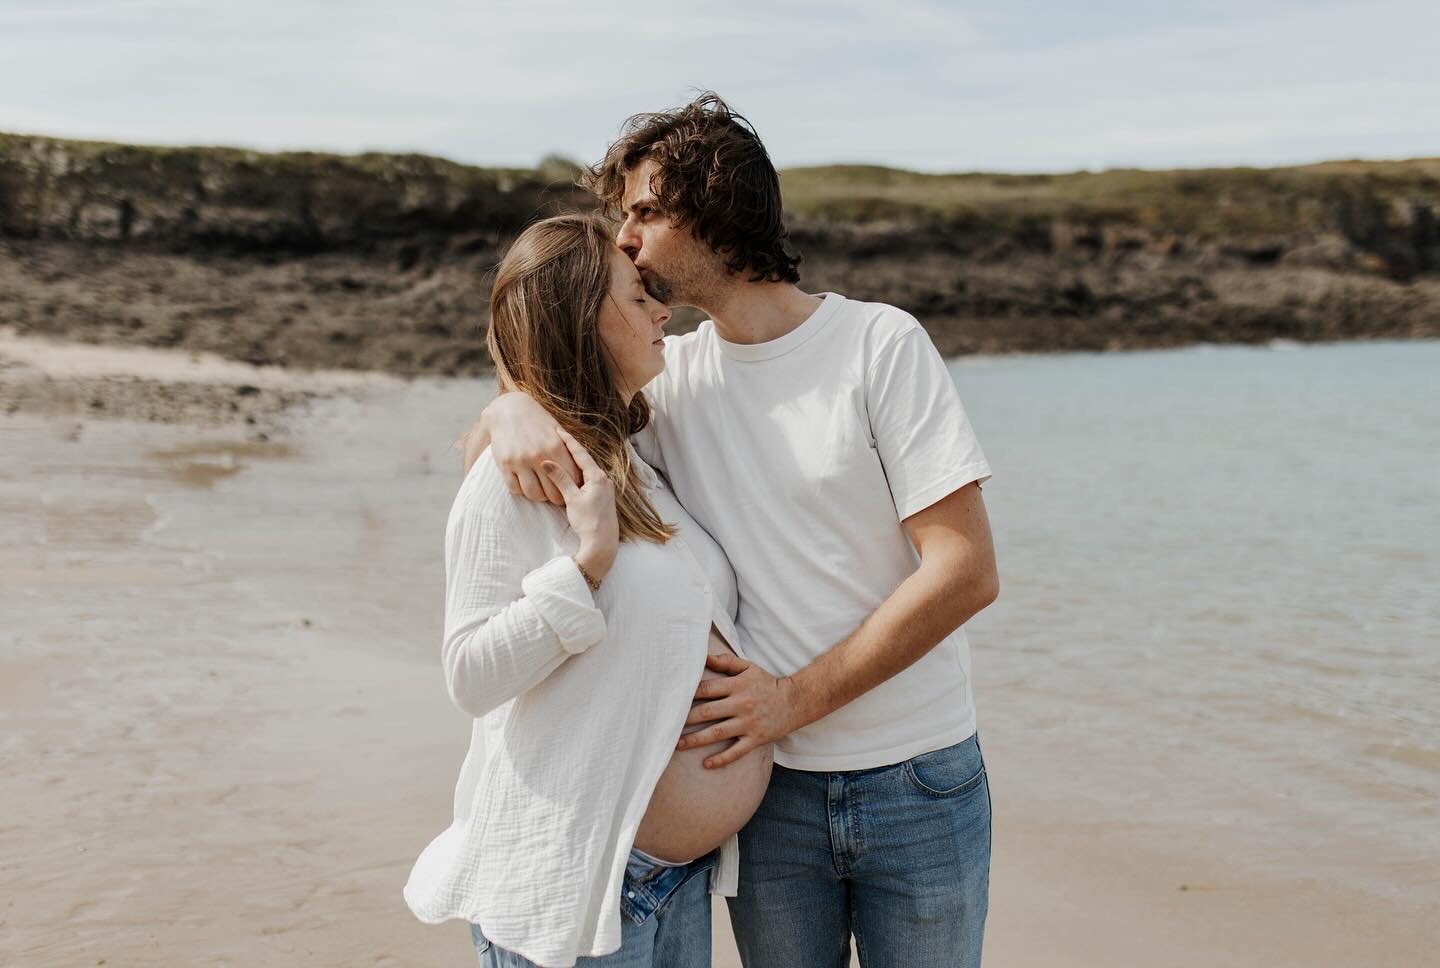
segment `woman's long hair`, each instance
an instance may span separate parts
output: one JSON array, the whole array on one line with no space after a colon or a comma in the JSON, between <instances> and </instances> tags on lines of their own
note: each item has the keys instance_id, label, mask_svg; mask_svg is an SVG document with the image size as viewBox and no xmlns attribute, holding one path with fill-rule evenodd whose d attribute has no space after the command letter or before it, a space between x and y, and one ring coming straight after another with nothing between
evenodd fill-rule
<instances>
[{"instance_id":1,"label":"woman's long hair","mask_svg":"<svg viewBox=\"0 0 1440 968\"><path fill-rule=\"evenodd\" d=\"M637 391L627 408L608 363L598 328L599 311L609 292L613 233L604 220L588 215L560 215L532 224L514 241L498 267L492 294L487 344L503 389L523 391L542 406L585 447L614 484L620 540L642 538L664 544L676 531L660 519L632 468L627 442L630 435L647 427L651 416L647 399Z\"/></svg>"}]
</instances>

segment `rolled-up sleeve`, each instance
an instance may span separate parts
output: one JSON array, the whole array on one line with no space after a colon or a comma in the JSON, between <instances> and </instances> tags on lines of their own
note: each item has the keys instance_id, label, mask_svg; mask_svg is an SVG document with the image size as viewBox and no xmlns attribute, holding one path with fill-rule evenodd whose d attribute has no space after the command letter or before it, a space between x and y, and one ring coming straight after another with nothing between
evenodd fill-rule
<instances>
[{"instance_id":1,"label":"rolled-up sleeve","mask_svg":"<svg viewBox=\"0 0 1440 968\"><path fill-rule=\"evenodd\" d=\"M535 609L558 638L562 649L568 654L577 654L586 650L605 635L604 617L594 605L592 593L572 556L562 556L554 559L526 575L522 582L522 589L526 598L534 604Z\"/></svg>"},{"instance_id":2,"label":"rolled-up sleeve","mask_svg":"<svg viewBox=\"0 0 1440 968\"><path fill-rule=\"evenodd\" d=\"M477 719L544 680L570 656L581 653L605 638L605 620L574 560L559 551L555 537L560 528L551 518L561 512L548 506L530 505L491 480L487 469L461 486L446 531L446 604L442 659L448 693L457 706Z\"/></svg>"}]
</instances>

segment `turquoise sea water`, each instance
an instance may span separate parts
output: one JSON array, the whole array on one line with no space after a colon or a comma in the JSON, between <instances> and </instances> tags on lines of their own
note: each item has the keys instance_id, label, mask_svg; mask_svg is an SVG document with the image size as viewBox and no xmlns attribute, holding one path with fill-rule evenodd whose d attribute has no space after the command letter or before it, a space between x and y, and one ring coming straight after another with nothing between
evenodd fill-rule
<instances>
[{"instance_id":1,"label":"turquoise sea water","mask_svg":"<svg viewBox=\"0 0 1440 968\"><path fill-rule=\"evenodd\" d=\"M1161 352L962 359L951 367L996 473L984 491L1001 558L1002 598L969 625L982 727L1025 793L1112 817L1223 826L1249 835L1267 863L1363 880L1375 887L1440 898L1440 469L1440 343L1355 343L1317 346L1207 347Z\"/></svg>"},{"instance_id":2,"label":"turquoise sea water","mask_svg":"<svg viewBox=\"0 0 1440 968\"><path fill-rule=\"evenodd\" d=\"M1163 831L1184 851L1237 856L1282 871L1440 901L1440 445L1440 343L1353 344L961 359L951 368L996 474L984 489L1001 559L1002 597L969 625L981 728L997 811L1036 807L1061 817ZM149 542L211 550L240 576L219 602L186 588L148 591L152 608L209 615L227 601L278 616L312 616L364 653L430 665L439 661L443 526L460 477L452 443L494 393L491 382L422 380L319 403L297 419L290 440L297 459L259 460L212 490L148 491L160 517Z\"/></svg>"}]
</instances>

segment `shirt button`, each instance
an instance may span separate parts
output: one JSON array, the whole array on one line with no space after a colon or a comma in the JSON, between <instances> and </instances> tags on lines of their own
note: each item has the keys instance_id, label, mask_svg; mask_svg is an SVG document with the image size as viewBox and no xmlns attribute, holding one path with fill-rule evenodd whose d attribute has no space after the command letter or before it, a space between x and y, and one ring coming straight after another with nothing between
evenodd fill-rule
<instances>
[{"instance_id":1,"label":"shirt button","mask_svg":"<svg viewBox=\"0 0 1440 968\"><path fill-rule=\"evenodd\" d=\"M627 898L634 899L636 895L633 891L627 891Z\"/></svg>"}]
</instances>

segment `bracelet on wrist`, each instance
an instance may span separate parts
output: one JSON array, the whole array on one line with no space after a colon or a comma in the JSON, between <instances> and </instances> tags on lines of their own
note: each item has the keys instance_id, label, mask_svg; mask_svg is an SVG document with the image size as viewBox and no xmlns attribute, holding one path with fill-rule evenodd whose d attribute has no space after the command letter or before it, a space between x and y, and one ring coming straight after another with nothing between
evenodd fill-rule
<instances>
[{"instance_id":1,"label":"bracelet on wrist","mask_svg":"<svg viewBox=\"0 0 1440 968\"><path fill-rule=\"evenodd\" d=\"M593 593L598 591L600 587L600 580L592 576L576 558L572 556L572 559L587 585Z\"/></svg>"}]
</instances>

